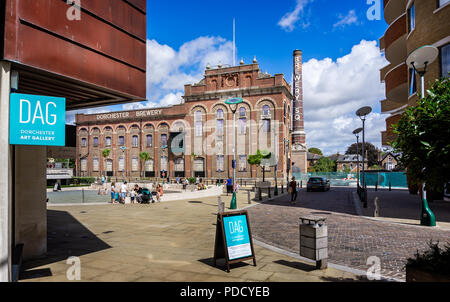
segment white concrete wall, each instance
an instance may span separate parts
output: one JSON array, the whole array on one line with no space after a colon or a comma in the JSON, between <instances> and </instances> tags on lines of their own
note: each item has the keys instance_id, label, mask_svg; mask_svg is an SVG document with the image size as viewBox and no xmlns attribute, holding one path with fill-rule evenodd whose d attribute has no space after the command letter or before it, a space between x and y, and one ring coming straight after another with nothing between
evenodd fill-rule
<instances>
[{"instance_id":1,"label":"white concrete wall","mask_svg":"<svg viewBox=\"0 0 450 302\"><path fill-rule=\"evenodd\" d=\"M24 247L23 256L25 260L42 256L47 252L47 223L46 194L46 147L34 146L15 146L15 238L16 244L23 243Z\"/></svg>"},{"instance_id":2,"label":"white concrete wall","mask_svg":"<svg viewBox=\"0 0 450 302\"><path fill-rule=\"evenodd\" d=\"M6 282L11 281L11 201L11 148L9 145L9 105L10 83L10 63L2 61L0 63L0 168L1 166L0 173L0 282Z\"/></svg>"}]
</instances>

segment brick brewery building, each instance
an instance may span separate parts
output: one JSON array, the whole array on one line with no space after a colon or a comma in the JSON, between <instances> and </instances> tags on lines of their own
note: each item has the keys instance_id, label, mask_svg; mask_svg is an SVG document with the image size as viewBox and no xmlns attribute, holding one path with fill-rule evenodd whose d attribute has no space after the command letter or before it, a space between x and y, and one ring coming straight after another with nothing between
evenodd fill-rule
<instances>
[{"instance_id":1,"label":"brick brewery building","mask_svg":"<svg viewBox=\"0 0 450 302\"><path fill-rule=\"evenodd\" d=\"M245 101L237 107L236 116L237 165L236 178L262 178L262 168L248 165L248 156L256 153L258 149L272 152L272 159L267 162L265 177L275 178L275 163L278 158L277 177L286 179L291 169L291 118L293 99L290 86L281 73L273 76L261 72L255 58L253 64L227 67L206 68L204 79L194 85L185 85L184 101L170 107L87 115L83 114L76 115L77 135L77 174L81 176L114 176L120 179L124 177L199 177L213 179L224 179L232 176L233 142L233 115L229 106L224 104L226 100L233 97L241 97ZM144 162L139 155L143 152L150 154L150 159ZM298 166L302 172L306 171L306 158ZM101 152L106 149L112 150L106 159ZM297 103L304 105L300 95ZM303 109L301 108L301 122L303 122Z\"/></svg>"}]
</instances>

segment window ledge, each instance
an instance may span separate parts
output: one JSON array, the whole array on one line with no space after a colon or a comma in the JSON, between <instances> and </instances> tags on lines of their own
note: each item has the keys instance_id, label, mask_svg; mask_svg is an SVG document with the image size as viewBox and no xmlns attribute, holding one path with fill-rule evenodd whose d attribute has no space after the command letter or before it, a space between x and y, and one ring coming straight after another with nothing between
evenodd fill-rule
<instances>
[{"instance_id":1,"label":"window ledge","mask_svg":"<svg viewBox=\"0 0 450 302\"><path fill-rule=\"evenodd\" d=\"M413 30L410 31L412 32L409 32L406 38L407 41L410 37L411 35L411 34L415 32L415 30L416 26Z\"/></svg>"},{"instance_id":2,"label":"window ledge","mask_svg":"<svg viewBox=\"0 0 450 302\"><path fill-rule=\"evenodd\" d=\"M450 2L447 2L447 3L433 11L433 14L435 14L442 10L448 6L450 5Z\"/></svg>"}]
</instances>

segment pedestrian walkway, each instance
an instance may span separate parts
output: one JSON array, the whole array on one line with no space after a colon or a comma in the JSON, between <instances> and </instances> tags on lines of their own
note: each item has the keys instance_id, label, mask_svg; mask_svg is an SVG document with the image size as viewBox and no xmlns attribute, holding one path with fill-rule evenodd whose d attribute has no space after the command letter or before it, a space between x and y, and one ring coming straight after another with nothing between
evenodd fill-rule
<instances>
[{"instance_id":1,"label":"pedestrian walkway","mask_svg":"<svg viewBox=\"0 0 450 302\"><path fill-rule=\"evenodd\" d=\"M378 198L379 212L378 220L388 221L413 225L420 225L420 221L422 208L422 202L419 195L411 195L408 190L380 190L368 189L368 208L362 208L362 215L364 216L373 217L375 208L374 203L375 198ZM446 201L431 201L429 205L436 218L438 227L443 228L450 229L450 202Z\"/></svg>"},{"instance_id":2,"label":"pedestrian walkway","mask_svg":"<svg viewBox=\"0 0 450 302\"><path fill-rule=\"evenodd\" d=\"M44 259L24 262L25 272L21 275L22 281L67 281L66 273L70 266L66 262L70 256L78 256L81 262L81 281L125 281L218 282L236 282L257 281L280 282L356 281L361 279L359 275L330 267L323 271L318 271L312 264L256 244L255 249L257 267L253 266L251 261L233 265L230 273L225 272L224 261L218 261L219 268L212 265L216 226L217 198L204 198L147 205L132 204L128 205L88 205L48 207L48 255ZM238 193L238 206L242 208L248 206L246 190ZM221 198L228 209L231 197L224 194ZM251 206L259 205L252 200ZM251 225L253 231L258 227Z\"/></svg>"},{"instance_id":3,"label":"pedestrian walkway","mask_svg":"<svg viewBox=\"0 0 450 302\"><path fill-rule=\"evenodd\" d=\"M319 215L327 218L329 246L329 262L365 271L371 266L367 264L368 258L374 256L380 258L381 272L384 277L405 280L405 271L404 267L408 258L413 257L416 252L426 250L430 241L439 241L444 244L450 240L450 229L425 227L374 220L357 215L352 189L333 188L328 192L307 192L303 189L295 206L290 206L290 200L287 196L250 208L249 210L255 238L269 244L297 254L299 250L299 217L307 215Z\"/></svg>"}]
</instances>

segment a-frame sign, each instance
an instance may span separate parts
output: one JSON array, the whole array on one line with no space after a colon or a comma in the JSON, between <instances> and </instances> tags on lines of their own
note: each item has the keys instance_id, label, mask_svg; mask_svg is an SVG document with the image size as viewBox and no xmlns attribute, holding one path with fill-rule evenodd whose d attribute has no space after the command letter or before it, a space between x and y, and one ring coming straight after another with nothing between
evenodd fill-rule
<instances>
[{"instance_id":1,"label":"a-frame sign","mask_svg":"<svg viewBox=\"0 0 450 302\"><path fill-rule=\"evenodd\" d=\"M234 212L230 212L218 213L217 219L215 244L214 259L214 266L216 266L217 259L225 259L227 267L227 272L230 272L230 265L236 263L249 260L253 260L254 267L256 264L256 260L253 245L251 231L247 211L236 211Z\"/></svg>"}]
</instances>

